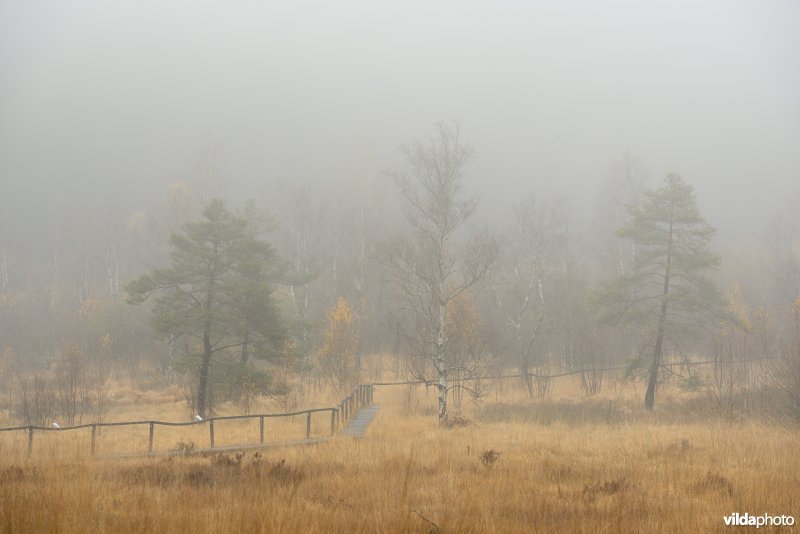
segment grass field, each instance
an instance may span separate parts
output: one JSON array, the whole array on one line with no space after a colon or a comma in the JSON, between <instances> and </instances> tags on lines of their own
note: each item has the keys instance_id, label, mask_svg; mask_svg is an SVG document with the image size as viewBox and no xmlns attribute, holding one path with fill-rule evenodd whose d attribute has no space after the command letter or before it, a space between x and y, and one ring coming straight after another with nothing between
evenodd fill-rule
<instances>
[{"instance_id":1,"label":"grass field","mask_svg":"<svg viewBox=\"0 0 800 534\"><path fill-rule=\"evenodd\" d=\"M469 425L448 429L437 426L432 388L401 386L380 388L375 396L382 409L363 439L340 438L320 445L250 451L238 457L235 454L108 461L81 456L76 445L67 441L51 449L42 449L28 459L15 453L13 443L3 442L0 450L0 532L707 532L724 530L723 516L733 513L800 515L800 431L755 419L720 417L700 412L696 405L676 394L662 396L662 408L648 415L633 391L610 391L606 395L585 400L568 386L554 391L546 400L529 400L515 383L497 387L477 407L466 401L462 411ZM76 451L70 456L56 451L75 445Z\"/></svg>"}]
</instances>

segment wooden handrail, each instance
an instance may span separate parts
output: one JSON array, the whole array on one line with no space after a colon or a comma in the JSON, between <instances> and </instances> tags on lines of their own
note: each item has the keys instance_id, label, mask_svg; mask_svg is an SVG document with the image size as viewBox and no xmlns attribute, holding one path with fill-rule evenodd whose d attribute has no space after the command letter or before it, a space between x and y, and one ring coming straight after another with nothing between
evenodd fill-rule
<instances>
[{"instance_id":1,"label":"wooden handrail","mask_svg":"<svg viewBox=\"0 0 800 534\"><path fill-rule=\"evenodd\" d=\"M294 412L278 413L216 416L198 421L182 422L175 422L151 420L144 420L113 422L99 422L60 427L51 427L31 425L14 427L0 428L0 432L28 431L28 453L32 453L34 431L69 431L87 428L91 428L91 455L95 455L97 428L102 427L110 427L148 425L148 453L153 453L155 425L175 427L202 425L208 423L209 427L209 441L211 450L215 448L215 436L214 421L230 420L259 419L259 443L264 445L264 418L291 417L301 415L306 415L306 440L311 438L311 423L312 413L330 412L331 418L330 435L334 436L337 428L341 427L360 406L371 400L372 384L366 385L362 384L357 386L344 400L334 407L314 408Z\"/></svg>"}]
</instances>

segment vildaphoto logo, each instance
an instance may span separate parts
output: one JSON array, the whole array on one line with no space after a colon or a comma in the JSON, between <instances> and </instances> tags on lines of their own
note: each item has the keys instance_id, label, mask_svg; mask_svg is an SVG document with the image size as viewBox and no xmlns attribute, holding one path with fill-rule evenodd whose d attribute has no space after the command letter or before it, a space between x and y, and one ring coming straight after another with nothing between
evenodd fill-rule
<instances>
[{"instance_id":1,"label":"vildaphoto logo","mask_svg":"<svg viewBox=\"0 0 800 534\"><path fill-rule=\"evenodd\" d=\"M777 515L773 516L768 514L756 515L751 515L747 513L742 514L738 513L734 513L723 517L726 526L753 526L757 528L764 526L793 526L795 522L795 518L790 515Z\"/></svg>"}]
</instances>

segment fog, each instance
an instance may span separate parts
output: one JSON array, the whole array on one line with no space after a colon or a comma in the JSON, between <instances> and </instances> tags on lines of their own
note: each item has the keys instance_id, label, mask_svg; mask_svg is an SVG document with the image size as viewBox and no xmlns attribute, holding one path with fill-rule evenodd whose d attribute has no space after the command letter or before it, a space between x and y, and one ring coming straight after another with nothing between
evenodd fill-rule
<instances>
[{"instance_id":1,"label":"fog","mask_svg":"<svg viewBox=\"0 0 800 534\"><path fill-rule=\"evenodd\" d=\"M91 522L92 529L208 532L713 531L721 525L793 525L800 477L800 76L800 1L578 0L424 1L0 0L0 510L0 531L72 532Z\"/></svg>"},{"instance_id":2,"label":"fog","mask_svg":"<svg viewBox=\"0 0 800 534\"><path fill-rule=\"evenodd\" d=\"M795 27L800 11L795 2L534 2L406 2L396 5L355 2L220 3L216 2L5 2L0 3L0 178L4 209L29 213L74 198L118 203L131 211L159 196L172 181L190 179L210 150L216 154L216 194L233 199L275 195L279 183L333 183L362 168L376 175L396 164L399 145L428 137L433 122L458 119L463 137L477 152L468 170L468 187L481 198L480 217L492 220L522 194L552 192L567 197L579 213L591 207L591 199L613 160L627 150L640 157L655 179L677 171L696 187L703 212L725 238L762 232L775 206L797 189L800 158L800 38Z\"/></svg>"}]
</instances>

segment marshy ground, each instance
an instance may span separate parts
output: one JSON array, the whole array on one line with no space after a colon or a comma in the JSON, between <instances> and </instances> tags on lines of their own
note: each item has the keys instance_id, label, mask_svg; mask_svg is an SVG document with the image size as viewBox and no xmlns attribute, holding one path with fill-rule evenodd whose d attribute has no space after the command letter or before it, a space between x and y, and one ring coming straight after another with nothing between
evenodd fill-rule
<instances>
[{"instance_id":1,"label":"marshy ground","mask_svg":"<svg viewBox=\"0 0 800 534\"><path fill-rule=\"evenodd\" d=\"M800 460L796 452L800 432L790 427L753 418L716 416L693 409L703 404L676 397L666 398L654 415L643 412L634 397L620 394L574 401L557 393L546 399L530 400L517 387L507 386L484 399L480 406L463 404L464 427L440 428L434 415L433 392L419 385L381 388L375 395L382 408L361 439L342 437L323 444L201 456L103 460L69 452L69 442L26 458L3 441L0 465L0 530L6 532L602 532L687 532L724 530L723 516L733 513L800 515Z\"/></svg>"}]
</instances>

